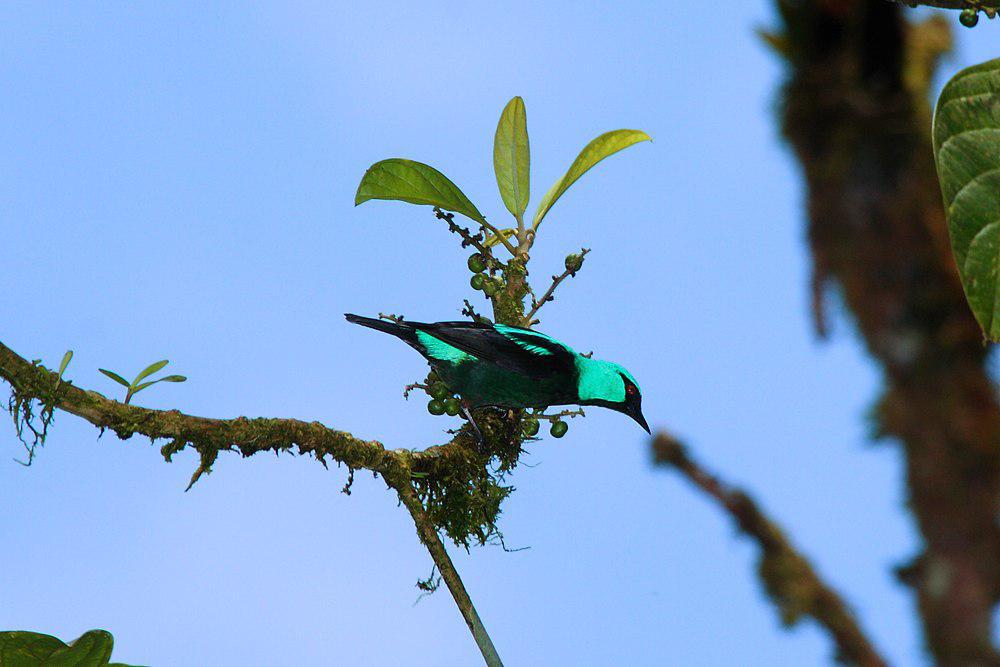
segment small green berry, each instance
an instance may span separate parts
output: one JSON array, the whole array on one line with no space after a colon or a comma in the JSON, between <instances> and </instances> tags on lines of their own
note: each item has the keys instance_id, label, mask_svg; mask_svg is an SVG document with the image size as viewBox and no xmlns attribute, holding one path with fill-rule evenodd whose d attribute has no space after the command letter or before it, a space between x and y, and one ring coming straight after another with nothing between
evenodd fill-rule
<instances>
[{"instance_id":1,"label":"small green berry","mask_svg":"<svg viewBox=\"0 0 1000 667\"><path fill-rule=\"evenodd\" d=\"M438 399L433 399L428 403L427 408L429 413L436 416L441 415L445 413L446 409L444 402Z\"/></svg>"},{"instance_id":2,"label":"small green berry","mask_svg":"<svg viewBox=\"0 0 1000 667\"><path fill-rule=\"evenodd\" d=\"M563 421L557 421L552 424L550 429L550 433L553 437L557 438L561 438L567 433L568 429L568 424Z\"/></svg>"},{"instance_id":3,"label":"small green berry","mask_svg":"<svg viewBox=\"0 0 1000 667\"><path fill-rule=\"evenodd\" d=\"M959 20L962 25L968 28L975 27L979 21L978 10L974 8L965 8L960 14Z\"/></svg>"},{"instance_id":4,"label":"small green berry","mask_svg":"<svg viewBox=\"0 0 1000 667\"><path fill-rule=\"evenodd\" d=\"M484 294L488 296L492 296L497 293L500 287L499 283L494 280L489 280L484 283L483 290Z\"/></svg>"},{"instance_id":5,"label":"small green berry","mask_svg":"<svg viewBox=\"0 0 1000 667\"><path fill-rule=\"evenodd\" d=\"M440 400L446 399L451 393L447 386L439 381L430 386L428 393L435 399Z\"/></svg>"},{"instance_id":6,"label":"small green berry","mask_svg":"<svg viewBox=\"0 0 1000 667\"><path fill-rule=\"evenodd\" d=\"M531 437L535 436L539 431L539 421L536 419L527 419L523 424L523 431L526 436Z\"/></svg>"},{"instance_id":7,"label":"small green berry","mask_svg":"<svg viewBox=\"0 0 1000 667\"><path fill-rule=\"evenodd\" d=\"M486 282L485 276L481 273L477 273L472 276L470 280L470 284L474 290L479 290L483 289Z\"/></svg>"},{"instance_id":8,"label":"small green berry","mask_svg":"<svg viewBox=\"0 0 1000 667\"><path fill-rule=\"evenodd\" d=\"M448 397L444 402L446 413L450 416L455 416L459 414L461 410L461 406L459 400L453 397Z\"/></svg>"},{"instance_id":9,"label":"small green berry","mask_svg":"<svg viewBox=\"0 0 1000 667\"><path fill-rule=\"evenodd\" d=\"M486 263L482 255L477 253L469 257L467 264L470 271L474 273L481 273L487 268Z\"/></svg>"},{"instance_id":10,"label":"small green berry","mask_svg":"<svg viewBox=\"0 0 1000 667\"><path fill-rule=\"evenodd\" d=\"M575 273L581 269L585 258L579 254L571 254L566 257L565 263L566 270Z\"/></svg>"}]
</instances>

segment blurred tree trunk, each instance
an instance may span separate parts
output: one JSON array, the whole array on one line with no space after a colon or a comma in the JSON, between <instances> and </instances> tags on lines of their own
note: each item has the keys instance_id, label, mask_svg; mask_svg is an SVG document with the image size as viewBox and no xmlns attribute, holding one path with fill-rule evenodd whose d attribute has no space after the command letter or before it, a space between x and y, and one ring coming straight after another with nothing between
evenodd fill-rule
<instances>
[{"instance_id":1,"label":"blurred tree trunk","mask_svg":"<svg viewBox=\"0 0 1000 667\"><path fill-rule=\"evenodd\" d=\"M824 293L832 286L851 315L870 352L884 370L884 391L874 412L879 436L893 438L905 451L908 503L924 541L924 550L898 572L900 579L915 590L927 646L939 665L1000 665L1000 654L991 642L991 616L1000 595L1000 405L986 366L988 351L967 306L951 256L930 141L929 85L937 57L950 48L949 25L939 18L919 24L909 24L900 5L874 0L779 0L783 25L779 33L764 36L788 60L788 79L783 88L781 127L801 164L807 188L809 235L814 261L814 313L819 334L825 336Z\"/></svg>"}]
</instances>

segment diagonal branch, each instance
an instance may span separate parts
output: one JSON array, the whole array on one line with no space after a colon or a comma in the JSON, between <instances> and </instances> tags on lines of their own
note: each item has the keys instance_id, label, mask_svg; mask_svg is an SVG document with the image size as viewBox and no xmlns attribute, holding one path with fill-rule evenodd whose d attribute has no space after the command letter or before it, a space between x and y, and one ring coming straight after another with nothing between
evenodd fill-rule
<instances>
[{"instance_id":1,"label":"diagonal branch","mask_svg":"<svg viewBox=\"0 0 1000 667\"><path fill-rule=\"evenodd\" d=\"M828 632L835 643L838 660L863 667L883 667L886 663L860 626L853 613L838 593L823 581L806 558L792 545L779 527L767 517L759 507L745 492L728 486L690 457L684 445L668 434L660 433L652 443L655 464L673 467L718 504L732 517L741 532L756 541L761 550L758 573L769 596L778 607L785 625L793 625L805 616L810 616Z\"/></svg>"},{"instance_id":2,"label":"diagonal branch","mask_svg":"<svg viewBox=\"0 0 1000 667\"><path fill-rule=\"evenodd\" d=\"M411 484L408 480L396 488L400 500L409 511L417 528L418 535L432 557L442 577L446 583L481 652L488 667L502 667L502 662L471 600L458 573L445 548L432 521L415 493Z\"/></svg>"}]
</instances>

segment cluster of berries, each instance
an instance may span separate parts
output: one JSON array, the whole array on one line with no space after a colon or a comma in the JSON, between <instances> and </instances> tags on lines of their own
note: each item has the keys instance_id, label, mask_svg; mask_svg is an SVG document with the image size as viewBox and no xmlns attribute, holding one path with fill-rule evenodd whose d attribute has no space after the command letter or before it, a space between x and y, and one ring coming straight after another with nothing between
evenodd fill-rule
<instances>
[{"instance_id":1,"label":"cluster of berries","mask_svg":"<svg viewBox=\"0 0 1000 667\"><path fill-rule=\"evenodd\" d=\"M461 405L459 399L433 374L425 391L432 397L427 405L427 409L430 414L437 416L443 415L456 416L461 412ZM539 419L529 414L522 423L522 429L525 437L533 437L537 435L540 429ZM552 422L549 433L556 438L562 438L568 431L568 424L564 421L558 419Z\"/></svg>"},{"instance_id":2,"label":"cluster of berries","mask_svg":"<svg viewBox=\"0 0 1000 667\"><path fill-rule=\"evenodd\" d=\"M439 381L434 381L427 387L427 393L432 397L427 406L428 411L433 415L437 416L446 414L450 416L455 416L459 414L461 410L459 399L455 397L445 384Z\"/></svg>"},{"instance_id":3,"label":"cluster of berries","mask_svg":"<svg viewBox=\"0 0 1000 667\"><path fill-rule=\"evenodd\" d=\"M477 253L469 257L467 265L470 271L474 274L470 280L470 284L473 289L483 291L487 297L492 297L501 287L500 281L486 274L487 262L481 254Z\"/></svg>"}]
</instances>

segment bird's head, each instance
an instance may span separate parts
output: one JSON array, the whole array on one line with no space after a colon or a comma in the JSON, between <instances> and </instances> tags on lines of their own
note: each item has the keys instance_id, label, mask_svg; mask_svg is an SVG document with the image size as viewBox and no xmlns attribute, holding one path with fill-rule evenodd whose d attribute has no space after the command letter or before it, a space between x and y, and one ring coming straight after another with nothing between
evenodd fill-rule
<instances>
[{"instance_id":1,"label":"bird's head","mask_svg":"<svg viewBox=\"0 0 1000 667\"><path fill-rule=\"evenodd\" d=\"M642 395L638 383L628 370L615 363L578 356L576 362L578 373L578 396L580 405L593 405L607 408L624 413L633 419L648 432L651 432L641 410Z\"/></svg>"}]
</instances>

